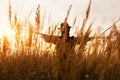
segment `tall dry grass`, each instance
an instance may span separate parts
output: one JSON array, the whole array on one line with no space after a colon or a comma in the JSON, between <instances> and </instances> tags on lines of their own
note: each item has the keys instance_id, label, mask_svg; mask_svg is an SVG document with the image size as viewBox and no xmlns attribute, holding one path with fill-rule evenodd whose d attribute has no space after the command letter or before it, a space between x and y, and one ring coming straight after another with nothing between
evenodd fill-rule
<instances>
[{"instance_id":1,"label":"tall dry grass","mask_svg":"<svg viewBox=\"0 0 120 80\"><path fill-rule=\"evenodd\" d=\"M46 43L42 41L37 41L36 43L36 39L39 40L39 39L38 35L40 30L43 26L40 21L44 22L40 17L40 7L37 8L35 18L36 25L35 26L31 23L29 23L29 21L24 24L23 24L17 20L17 15L11 16L11 14L12 10L10 4L9 7L9 11L8 9L9 15L9 20L13 27L16 32L15 37L16 38L15 49L14 51L10 50L12 46L7 43L11 44L5 35L2 42L2 39L0 39L0 80L119 80L120 78L120 33L119 28L118 30L115 22L114 22L108 35L106 36L105 32L99 37L94 36L90 37L92 22L88 27L88 28L85 33L84 28L86 23L89 18L91 2L93 2L90 0L86 13L86 15L83 21L81 29L78 31L77 42L79 46L78 47L74 53L73 54L73 49L64 50L66 45L62 44L64 46L59 48L60 51L56 53L57 52L46 51L48 50L42 51L42 47L44 47ZM58 23L54 25L50 26L50 33L49 31L48 35L44 34L41 34L45 36L51 35L49 36L54 36L56 28L58 27ZM28 30L26 34L27 35L22 36L24 26L22 25L27 25L28 23ZM47 40L52 42L56 42L57 41L53 38L46 37ZM49 45L49 49L53 46L51 42ZM14 21L10 21L12 17L14 17ZM76 21L74 19L74 26ZM34 36L37 36L35 40ZM69 8L68 11L66 12L69 12ZM66 54L61 54L64 53Z\"/></svg>"}]
</instances>

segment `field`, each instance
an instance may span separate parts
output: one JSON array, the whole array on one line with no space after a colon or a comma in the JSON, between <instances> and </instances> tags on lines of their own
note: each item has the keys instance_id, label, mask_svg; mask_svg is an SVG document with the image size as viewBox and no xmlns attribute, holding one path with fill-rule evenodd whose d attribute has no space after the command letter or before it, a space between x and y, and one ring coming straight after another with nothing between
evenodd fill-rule
<instances>
[{"instance_id":1,"label":"field","mask_svg":"<svg viewBox=\"0 0 120 80\"><path fill-rule=\"evenodd\" d=\"M93 23L89 24L86 30L85 30L87 22L89 18L89 15L92 1L90 0L88 7L86 10L86 15L82 23L82 24L81 28L77 31L76 32L76 38L80 38L80 40L76 41L79 43L74 45L76 46L72 48L76 49L75 50L74 52L73 49L67 49L65 45L63 43L62 47L59 47L59 51L55 51L57 46L52 44L56 41L53 38L49 40L48 36L59 35L61 34L55 30L59 27L58 23L50 25L46 33L42 34L44 30L44 19L45 18L41 19L40 10L40 6L39 4L35 12L35 20L33 20L33 22L35 21L35 25L29 21L30 14L25 19L25 21L19 21L17 15L17 13L13 13L11 6L12 6L10 2L9 3L8 7L9 7L8 11L9 15L8 17L10 26L8 28L13 31L13 32L12 36L8 36L9 33L2 34L1 32L0 37L0 80L120 80L120 31L117 26L116 24L119 20L119 19L112 24L109 29L109 33L106 33L107 30L103 32L99 31L99 30L91 36L91 28ZM69 16L70 12L70 6L67 12L68 13L65 18L66 20ZM76 17L73 23L74 23L72 27L76 28ZM42 38L47 38L45 39L52 43L48 43ZM49 19L48 17L48 22L50 23ZM27 26L27 30L26 28L25 26ZM68 50L63 50L66 49Z\"/></svg>"}]
</instances>

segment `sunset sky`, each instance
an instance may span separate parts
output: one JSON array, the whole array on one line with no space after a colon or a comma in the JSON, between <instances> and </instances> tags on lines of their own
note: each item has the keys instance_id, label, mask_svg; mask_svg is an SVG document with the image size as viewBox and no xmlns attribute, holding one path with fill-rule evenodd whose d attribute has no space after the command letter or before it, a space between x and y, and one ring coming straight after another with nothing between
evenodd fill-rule
<instances>
[{"instance_id":1,"label":"sunset sky","mask_svg":"<svg viewBox=\"0 0 120 80\"><path fill-rule=\"evenodd\" d=\"M78 21L82 21L85 15L85 13L87 6L89 2L89 0L10 0L11 2L12 6L12 9L16 12L18 12L19 17L21 16L23 17L27 15L32 9L33 11L31 17L34 16L34 12L38 4L40 4L41 8L41 13L43 10L43 12L47 11L47 13L51 13L52 20L55 22L61 22L63 21L66 14L66 10L67 10L69 5L72 4L72 8L70 16L68 21L69 21L70 24L73 19L73 18L77 16L78 20ZM92 0L92 4L90 16L90 21L92 22L93 20L95 24L100 25L102 24L103 27L108 27L112 24L113 20L120 18L120 0ZM9 0L4 0L0 0L0 24L3 23L5 24L7 22L8 18L8 2Z\"/></svg>"}]
</instances>

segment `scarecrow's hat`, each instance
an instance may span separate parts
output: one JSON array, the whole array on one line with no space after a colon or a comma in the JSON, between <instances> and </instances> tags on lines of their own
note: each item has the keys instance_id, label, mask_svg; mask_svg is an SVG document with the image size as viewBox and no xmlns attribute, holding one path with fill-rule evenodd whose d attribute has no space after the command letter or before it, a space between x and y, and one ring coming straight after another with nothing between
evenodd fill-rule
<instances>
[{"instance_id":1,"label":"scarecrow's hat","mask_svg":"<svg viewBox=\"0 0 120 80\"><path fill-rule=\"evenodd\" d=\"M57 29L62 29L65 23L61 23L60 28ZM64 26L67 28L71 28L71 25L70 27L68 23Z\"/></svg>"}]
</instances>

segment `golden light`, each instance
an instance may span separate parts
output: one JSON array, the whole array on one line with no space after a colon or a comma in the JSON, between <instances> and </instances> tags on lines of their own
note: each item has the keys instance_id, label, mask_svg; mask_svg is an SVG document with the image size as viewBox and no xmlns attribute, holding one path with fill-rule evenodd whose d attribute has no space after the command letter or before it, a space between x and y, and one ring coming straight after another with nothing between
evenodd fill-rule
<instances>
[{"instance_id":1,"label":"golden light","mask_svg":"<svg viewBox=\"0 0 120 80\"><path fill-rule=\"evenodd\" d=\"M0 24L0 37L1 39L4 35L5 36L11 40L11 38L12 40L15 34L15 32L12 28L11 30L10 27L8 27L2 24Z\"/></svg>"},{"instance_id":2,"label":"golden light","mask_svg":"<svg viewBox=\"0 0 120 80\"><path fill-rule=\"evenodd\" d=\"M15 31L8 26L3 25L5 24L0 24L0 40L2 41L2 45L3 43L4 37L6 37L8 41L11 45L12 48L15 43Z\"/></svg>"}]
</instances>

